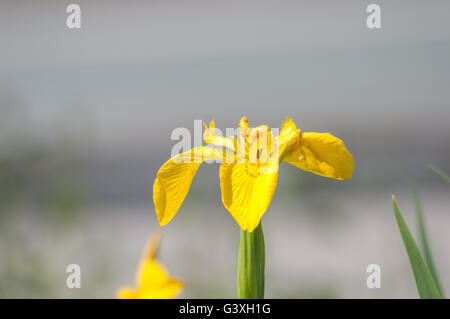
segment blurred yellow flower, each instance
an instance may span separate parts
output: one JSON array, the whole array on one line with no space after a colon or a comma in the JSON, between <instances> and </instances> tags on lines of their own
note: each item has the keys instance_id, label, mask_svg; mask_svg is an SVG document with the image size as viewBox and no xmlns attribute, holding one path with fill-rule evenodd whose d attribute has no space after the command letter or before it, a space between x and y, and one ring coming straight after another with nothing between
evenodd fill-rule
<instances>
[{"instance_id":1,"label":"blurred yellow flower","mask_svg":"<svg viewBox=\"0 0 450 319\"><path fill-rule=\"evenodd\" d=\"M205 126L204 141L225 149L220 149L213 147L196 147L186 152L173 157L162 166L157 174L153 189L153 198L158 219L161 226L166 224L173 218L187 195L194 176L201 163L207 160L217 160L223 162L220 167L220 182L223 204L231 214L242 229L251 232L257 227L263 215L269 206L276 188L278 176L278 164L283 161L294 165L303 170L327 177L342 180L351 178L354 166L353 156L347 149L342 141L329 133L303 133L289 117L282 125L280 134L273 138L272 133L267 126L263 125L251 129L245 116L239 121L239 142L236 137L230 138L215 135L215 125L213 120L209 127Z\"/></svg>"},{"instance_id":2,"label":"blurred yellow flower","mask_svg":"<svg viewBox=\"0 0 450 319\"><path fill-rule=\"evenodd\" d=\"M121 299L170 299L175 297L181 290L183 286L182 282L176 279L170 277L166 270L154 259L158 248L161 236L161 232L157 232L151 235L141 260L139 266L136 278L136 286L134 289L129 287L121 288L118 292L117 297Z\"/></svg>"}]
</instances>

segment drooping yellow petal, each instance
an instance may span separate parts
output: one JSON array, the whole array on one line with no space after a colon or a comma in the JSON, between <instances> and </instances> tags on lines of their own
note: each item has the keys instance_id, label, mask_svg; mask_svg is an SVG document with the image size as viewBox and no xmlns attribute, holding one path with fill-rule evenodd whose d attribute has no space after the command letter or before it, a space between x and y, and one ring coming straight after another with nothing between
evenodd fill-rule
<instances>
[{"instance_id":1,"label":"drooping yellow petal","mask_svg":"<svg viewBox=\"0 0 450 319\"><path fill-rule=\"evenodd\" d=\"M274 170L269 170L272 168L263 167L259 164L247 163L223 163L220 168L220 179L222 199L224 205L242 229L251 232L258 226L261 218L269 206L276 188L278 175L278 169Z\"/></svg>"},{"instance_id":2,"label":"drooping yellow petal","mask_svg":"<svg viewBox=\"0 0 450 319\"><path fill-rule=\"evenodd\" d=\"M187 195L193 179L199 167L203 161L210 160L214 160L232 162L234 158L235 154L229 151L223 150L219 150L209 147L196 147L184 153L177 155L166 162L159 170L153 188L153 200L158 220L161 226L165 225L173 218Z\"/></svg>"},{"instance_id":3,"label":"drooping yellow petal","mask_svg":"<svg viewBox=\"0 0 450 319\"><path fill-rule=\"evenodd\" d=\"M204 135L203 133L203 138L206 143L211 144L218 146L225 147L236 152L237 145L237 141L234 137L233 139L221 136L219 136L215 135L215 125L214 120L210 122L209 128L204 124L205 128Z\"/></svg>"},{"instance_id":4,"label":"drooping yellow petal","mask_svg":"<svg viewBox=\"0 0 450 319\"><path fill-rule=\"evenodd\" d=\"M320 133L310 132L308 133L303 133L300 138L298 143L288 149L288 153L283 160L304 170L327 177L343 180L352 178L354 163L352 154L348 151L343 142L329 133Z\"/></svg>"}]
</instances>

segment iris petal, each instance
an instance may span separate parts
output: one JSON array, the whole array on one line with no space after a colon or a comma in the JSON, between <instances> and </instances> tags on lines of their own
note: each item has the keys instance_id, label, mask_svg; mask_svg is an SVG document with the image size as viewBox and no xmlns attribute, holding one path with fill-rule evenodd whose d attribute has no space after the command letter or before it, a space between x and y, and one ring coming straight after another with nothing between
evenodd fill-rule
<instances>
[{"instance_id":1,"label":"iris petal","mask_svg":"<svg viewBox=\"0 0 450 319\"><path fill-rule=\"evenodd\" d=\"M220 180L223 204L227 209L242 229L251 232L257 227L263 215L269 206L276 188L278 175L278 169L272 171L262 167L258 164L248 163L223 163L220 168Z\"/></svg>"},{"instance_id":2,"label":"iris petal","mask_svg":"<svg viewBox=\"0 0 450 319\"><path fill-rule=\"evenodd\" d=\"M324 133L308 132L301 135L299 142L289 148L288 154L283 159L283 160L303 170L308 171L323 176L341 180L350 179L352 176L354 165L353 156L347 149L342 141L329 133Z\"/></svg>"},{"instance_id":3,"label":"iris petal","mask_svg":"<svg viewBox=\"0 0 450 319\"><path fill-rule=\"evenodd\" d=\"M230 162L233 161L234 153L209 147L196 147L184 153L177 155L166 162L159 170L153 188L153 199L158 220L161 226L167 224L175 215L187 195L194 177L199 167L203 161L210 160L226 161Z\"/></svg>"}]
</instances>

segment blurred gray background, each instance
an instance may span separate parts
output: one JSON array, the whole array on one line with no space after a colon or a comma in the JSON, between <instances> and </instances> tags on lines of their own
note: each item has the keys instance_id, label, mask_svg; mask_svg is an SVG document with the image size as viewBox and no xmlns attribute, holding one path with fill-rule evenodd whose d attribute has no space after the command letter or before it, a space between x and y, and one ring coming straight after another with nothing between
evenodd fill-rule
<instances>
[{"instance_id":1,"label":"blurred gray background","mask_svg":"<svg viewBox=\"0 0 450 319\"><path fill-rule=\"evenodd\" d=\"M248 116L251 125L277 127L289 115L303 131L329 132L343 139L356 160L353 180L342 182L322 178L283 164L275 198L263 219L267 261L266 297L279 298L413 298L418 297L408 261L391 209L390 194L394 193L412 231L416 229L408 182L414 179L423 203L433 251L444 286L450 292L449 206L449 186L425 166L429 161L450 172L450 1L375 1L382 9L382 29L370 30L366 27L366 1L77 1L82 11L82 29L72 31L65 26L69 1L0 1L0 297L62 298L67 297L114 297L118 287L134 284L134 272L149 233L159 227L152 203L152 187L158 167L171 156L171 131L179 126L193 130L194 119L215 120L217 128L235 127L242 116ZM234 297L239 228L221 203L217 165L203 165L195 178L190 193L175 219L165 227L160 259L173 275L183 278L187 285L181 297ZM82 289L67 289L65 267L74 262L82 267ZM382 288L366 288L367 264L381 264Z\"/></svg>"}]
</instances>

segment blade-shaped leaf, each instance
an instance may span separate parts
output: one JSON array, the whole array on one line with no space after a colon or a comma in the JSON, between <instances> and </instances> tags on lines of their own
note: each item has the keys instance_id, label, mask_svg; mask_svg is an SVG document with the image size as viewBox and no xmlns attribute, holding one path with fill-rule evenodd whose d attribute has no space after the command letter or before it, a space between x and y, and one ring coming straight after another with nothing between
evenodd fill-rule
<instances>
[{"instance_id":1,"label":"blade-shaped leaf","mask_svg":"<svg viewBox=\"0 0 450 319\"><path fill-rule=\"evenodd\" d=\"M433 260L426 230L423 212L418 194L415 187L411 181L410 187L413 198L416 216L418 224L420 237L420 241L425 261L437 287L442 297L444 295L442 289Z\"/></svg>"},{"instance_id":2,"label":"blade-shaped leaf","mask_svg":"<svg viewBox=\"0 0 450 319\"><path fill-rule=\"evenodd\" d=\"M403 218L396 202L394 195L392 195L392 203L394 212L401 235L408 255L416 283L416 285L420 298L431 299L438 299L442 298L430 272L408 228L406 223Z\"/></svg>"},{"instance_id":3,"label":"blade-shaped leaf","mask_svg":"<svg viewBox=\"0 0 450 319\"><path fill-rule=\"evenodd\" d=\"M442 179L443 179L449 183L450 183L450 176L442 170L434 165L428 162L427 167L435 172L439 175L440 175Z\"/></svg>"}]
</instances>

